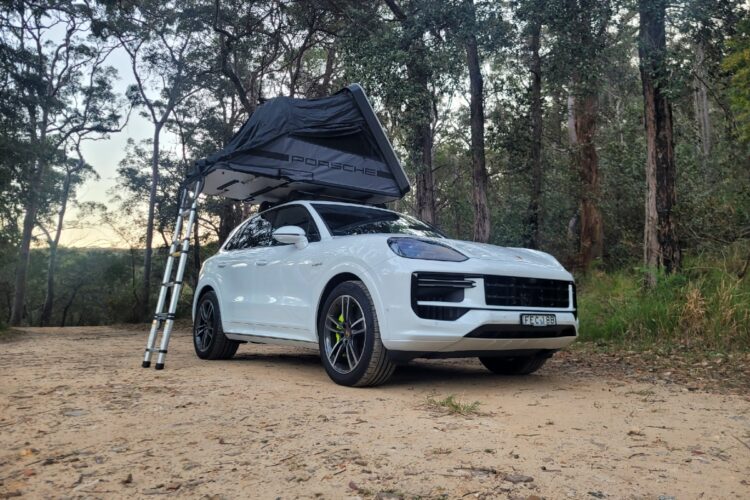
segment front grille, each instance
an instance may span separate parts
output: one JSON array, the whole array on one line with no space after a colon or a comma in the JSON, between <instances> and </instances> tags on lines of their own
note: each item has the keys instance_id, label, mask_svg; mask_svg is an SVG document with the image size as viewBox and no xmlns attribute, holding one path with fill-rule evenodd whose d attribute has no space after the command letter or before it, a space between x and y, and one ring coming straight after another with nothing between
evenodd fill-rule
<instances>
[{"instance_id":1,"label":"front grille","mask_svg":"<svg viewBox=\"0 0 750 500\"><path fill-rule=\"evenodd\" d=\"M484 276L486 305L496 306L554 308L569 308L569 288L570 282L557 280L503 276Z\"/></svg>"}]
</instances>

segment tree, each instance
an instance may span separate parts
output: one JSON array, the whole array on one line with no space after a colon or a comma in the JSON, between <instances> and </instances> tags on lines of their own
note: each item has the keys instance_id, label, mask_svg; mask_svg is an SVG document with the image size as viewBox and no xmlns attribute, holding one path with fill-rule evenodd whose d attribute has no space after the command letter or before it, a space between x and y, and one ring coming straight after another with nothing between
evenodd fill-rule
<instances>
[{"instance_id":1,"label":"tree","mask_svg":"<svg viewBox=\"0 0 750 500\"><path fill-rule=\"evenodd\" d=\"M490 237L490 216L487 198L488 176L485 158L485 140L484 89L480 57L477 39L478 26L476 9L473 0L464 0L463 5L465 12L465 17L461 17L464 42L469 79L471 138L472 171L474 222L473 236L475 241L488 242Z\"/></svg>"},{"instance_id":2,"label":"tree","mask_svg":"<svg viewBox=\"0 0 750 500\"><path fill-rule=\"evenodd\" d=\"M740 139L746 146L750 146L750 19L745 19L739 24L737 33L729 42L730 49L723 62L723 68L730 73L730 83L729 94L737 125ZM750 155L750 150L745 152Z\"/></svg>"},{"instance_id":3,"label":"tree","mask_svg":"<svg viewBox=\"0 0 750 500\"><path fill-rule=\"evenodd\" d=\"M639 56L644 104L644 118L647 142L645 222L644 229L644 264L647 270L646 286L656 285L658 269L670 273L679 269L681 257L676 233L673 209L676 202L675 185L676 173L671 102L669 98L665 18L667 0L639 0Z\"/></svg>"},{"instance_id":4,"label":"tree","mask_svg":"<svg viewBox=\"0 0 750 500\"><path fill-rule=\"evenodd\" d=\"M423 220L429 223L436 223L436 211L435 188L432 163L433 135L431 124L433 119L433 105L429 87L432 69L424 40L425 26L421 25L418 6L412 5L412 12L407 13L395 0L384 0L397 22L401 24L402 34L399 47L406 55L405 62L407 75L408 97L405 104L408 127L406 146L409 152L411 163L416 171L416 192L417 214Z\"/></svg>"},{"instance_id":5,"label":"tree","mask_svg":"<svg viewBox=\"0 0 750 500\"><path fill-rule=\"evenodd\" d=\"M20 175L23 221L14 282L14 294L10 323L17 326L23 320L26 295L26 286L32 236L39 214L41 189L49 168L61 155L63 147L73 134L88 133L105 134L117 128L120 117L117 111L117 102L103 102L101 93L94 90L99 86L108 86L107 77L100 74L102 61L112 48L85 40L90 28L87 6L80 4L71 5L67 2L48 1L33 3L22 1L0 9L3 50L9 78L6 82L13 91L16 101L24 111L22 130L17 137L27 147L26 162L21 165ZM59 37L53 36L54 32L64 33Z\"/></svg>"},{"instance_id":6,"label":"tree","mask_svg":"<svg viewBox=\"0 0 750 500\"><path fill-rule=\"evenodd\" d=\"M40 326L46 326L50 324L55 300L55 279L57 264L58 249L64 226L64 221L70 199L74 192L76 186L81 184L87 177L94 176L98 177L92 167L86 163L80 149L80 136L74 146L77 159L64 159L63 166L65 171L62 186L58 194L59 198L59 207L55 223L54 236L45 228L42 222L38 224L47 237L49 248L49 254L47 270L47 281L45 297L40 318Z\"/></svg>"},{"instance_id":7,"label":"tree","mask_svg":"<svg viewBox=\"0 0 750 500\"><path fill-rule=\"evenodd\" d=\"M554 42L554 51L561 76L568 81L569 93L569 134L571 142L572 161L580 182L578 193L578 211L579 243L577 263L586 271L594 260L602 258L604 243L603 221L600 208L601 189L599 159L595 142L599 118L599 96L603 85L602 76L606 60L606 48L610 40L607 31L613 11L612 1L575 0L548 0L551 32Z\"/></svg>"},{"instance_id":8,"label":"tree","mask_svg":"<svg viewBox=\"0 0 750 500\"><path fill-rule=\"evenodd\" d=\"M142 106L146 111L145 116L153 123L151 166L151 175L146 224L141 308L144 319L150 316L150 300L155 206L159 181L159 164L162 131L175 108L179 103L197 91L201 76L209 72L201 66L206 57L202 43L206 27L200 20L200 11L191 2L174 4L154 1L142 2L133 10L110 9L102 33L115 36L130 58L131 68L136 84L128 90L128 95L134 105Z\"/></svg>"},{"instance_id":9,"label":"tree","mask_svg":"<svg viewBox=\"0 0 750 500\"><path fill-rule=\"evenodd\" d=\"M532 10L527 15L529 19L526 29L528 41L529 63L529 70L531 81L529 96L530 104L531 136L530 166L531 184L530 198L527 217L528 224L526 245L537 250L541 244L540 230L542 186L544 173L543 164L543 120L542 97L542 60L540 54L541 45L542 13L544 4L538 5L539 2L533 2L525 8Z\"/></svg>"}]
</instances>

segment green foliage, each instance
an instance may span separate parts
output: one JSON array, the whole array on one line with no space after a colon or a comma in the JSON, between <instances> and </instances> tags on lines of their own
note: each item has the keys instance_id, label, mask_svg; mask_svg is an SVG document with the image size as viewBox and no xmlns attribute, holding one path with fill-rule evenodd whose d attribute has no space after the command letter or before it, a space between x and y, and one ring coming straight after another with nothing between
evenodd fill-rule
<instances>
[{"instance_id":1,"label":"green foliage","mask_svg":"<svg viewBox=\"0 0 750 500\"><path fill-rule=\"evenodd\" d=\"M750 19L746 19L738 25L737 33L730 41L730 51L723 62L724 69L730 73L730 96L737 123L740 139L750 148Z\"/></svg>"},{"instance_id":2,"label":"green foliage","mask_svg":"<svg viewBox=\"0 0 750 500\"><path fill-rule=\"evenodd\" d=\"M686 259L684 270L678 274L660 277L654 290L646 291L643 286L644 273L638 269L607 273L598 271L578 281L580 332L582 340L604 340L635 347L654 345L683 345L690 348L720 350L750 350L750 280L739 277L750 253L750 247L746 243L731 246L721 253L710 253Z\"/></svg>"},{"instance_id":3,"label":"green foliage","mask_svg":"<svg viewBox=\"0 0 750 500\"><path fill-rule=\"evenodd\" d=\"M80 325L98 325L138 321L140 312L137 308L136 292L140 290L142 275L143 250L60 248L58 254L58 269L56 275L57 300L52 315L51 326ZM38 324L45 295L48 249L32 250L29 277L29 290L27 305L28 322L33 325ZM181 296L178 314L179 318L189 318L191 313L193 275L189 271L186 276L186 285ZM159 249L155 254L155 275L160 274L166 261L166 249ZM0 297L0 320L4 321L8 314L4 297ZM215 252L215 247L210 247L208 251Z\"/></svg>"}]
</instances>

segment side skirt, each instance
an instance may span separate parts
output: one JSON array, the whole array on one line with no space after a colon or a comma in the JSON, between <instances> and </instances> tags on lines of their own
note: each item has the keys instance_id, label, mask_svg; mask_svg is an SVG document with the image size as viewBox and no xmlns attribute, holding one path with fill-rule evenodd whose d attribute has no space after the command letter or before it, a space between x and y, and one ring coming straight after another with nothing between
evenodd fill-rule
<instances>
[{"instance_id":1,"label":"side skirt","mask_svg":"<svg viewBox=\"0 0 750 500\"><path fill-rule=\"evenodd\" d=\"M288 339L277 337L252 335L248 334L225 333L226 337L231 340L261 344L277 345L298 347L310 349L317 351L319 350L319 345L315 342Z\"/></svg>"}]
</instances>

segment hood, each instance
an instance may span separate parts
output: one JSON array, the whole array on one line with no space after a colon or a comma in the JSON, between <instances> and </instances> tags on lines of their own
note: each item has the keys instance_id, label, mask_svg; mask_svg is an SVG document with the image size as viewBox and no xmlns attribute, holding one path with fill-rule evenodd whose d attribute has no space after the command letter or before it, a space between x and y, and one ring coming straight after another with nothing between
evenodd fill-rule
<instances>
[{"instance_id":1,"label":"hood","mask_svg":"<svg viewBox=\"0 0 750 500\"><path fill-rule=\"evenodd\" d=\"M488 244L469 242L457 240L448 240L448 244L468 257L474 259L503 262L516 264L537 266L551 269L564 270L563 266L552 256L546 253L535 250L521 248L503 247Z\"/></svg>"}]
</instances>

